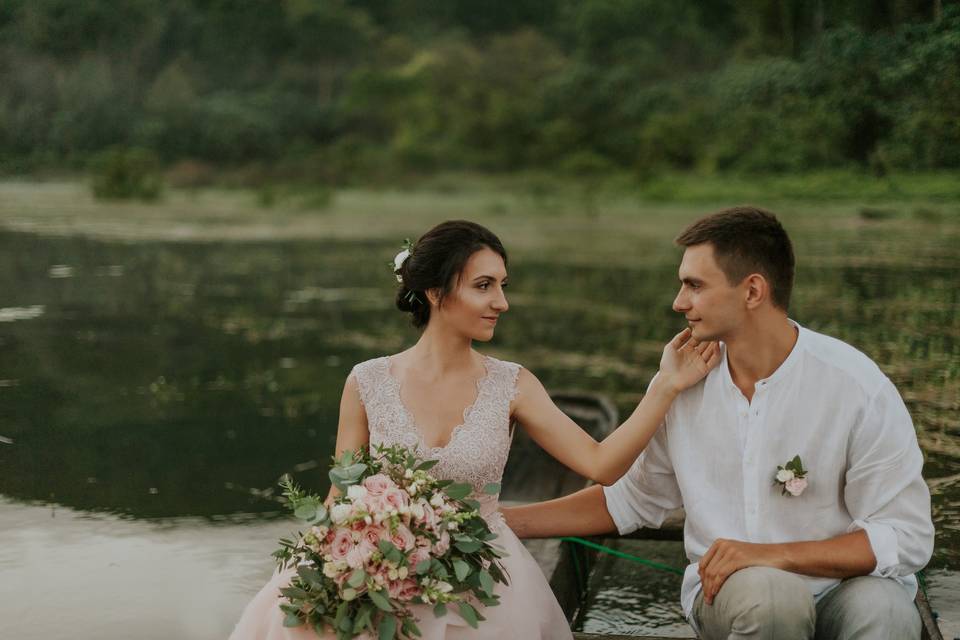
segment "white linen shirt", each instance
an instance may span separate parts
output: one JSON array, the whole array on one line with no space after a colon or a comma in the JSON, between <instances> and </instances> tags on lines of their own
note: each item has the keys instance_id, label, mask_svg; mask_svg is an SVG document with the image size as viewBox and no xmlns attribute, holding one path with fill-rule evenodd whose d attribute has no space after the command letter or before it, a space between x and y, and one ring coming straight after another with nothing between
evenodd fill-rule
<instances>
[{"instance_id":1,"label":"white linen shirt","mask_svg":"<svg viewBox=\"0 0 960 640\"><path fill-rule=\"evenodd\" d=\"M685 507L684 545L688 561L681 592L681 603L688 620L700 586L698 562L718 537L762 544L822 540L860 529L865 530L878 563L872 575L896 579L914 596L917 587L913 574L927 564L932 552L934 530L931 519L929 490L921 475L923 461L909 413L892 383L867 356L841 341L805 329L795 324L799 337L789 356L771 376L756 383L753 399L749 403L730 377L725 348L722 361L702 382L678 395L657 433L625 476L604 491L608 510L621 535L642 527L659 528L670 510ZM809 485L800 496L783 495L775 479L777 467L800 455ZM803 576L815 598L823 595L840 580Z\"/></svg>"}]
</instances>

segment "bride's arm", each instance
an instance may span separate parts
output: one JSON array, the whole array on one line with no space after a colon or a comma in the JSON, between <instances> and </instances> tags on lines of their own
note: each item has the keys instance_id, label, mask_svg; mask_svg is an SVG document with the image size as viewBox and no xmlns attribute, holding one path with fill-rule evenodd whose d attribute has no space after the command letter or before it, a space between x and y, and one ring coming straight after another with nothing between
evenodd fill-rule
<instances>
[{"instance_id":1,"label":"bride's arm","mask_svg":"<svg viewBox=\"0 0 960 640\"><path fill-rule=\"evenodd\" d=\"M663 420L673 400L681 391L702 379L720 360L719 347L714 343L698 343L689 337L689 330L680 333L665 347L660 372L651 383L645 396L629 418L618 428L599 443L595 440L557 407L537 378L525 369L521 370L518 381L518 394L514 404L513 414L534 441L561 463L580 474L604 485L612 484L623 475L646 446Z\"/></svg>"},{"instance_id":2,"label":"bride's arm","mask_svg":"<svg viewBox=\"0 0 960 640\"><path fill-rule=\"evenodd\" d=\"M368 445L369 439L369 433L366 413L360 398L358 381L354 375L350 375L346 381L342 395L340 406L335 452L337 459L346 450L354 451ZM326 501L328 503L340 493L335 486L331 485Z\"/></svg>"}]
</instances>

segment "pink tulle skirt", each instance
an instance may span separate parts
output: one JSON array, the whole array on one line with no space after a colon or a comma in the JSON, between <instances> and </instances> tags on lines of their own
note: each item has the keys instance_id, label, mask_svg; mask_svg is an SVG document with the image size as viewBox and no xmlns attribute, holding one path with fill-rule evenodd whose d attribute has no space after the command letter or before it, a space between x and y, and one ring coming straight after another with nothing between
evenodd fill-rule
<instances>
[{"instance_id":1,"label":"pink tulle skirt","mask_svg":"<svg viewBox=\"0 0 960 640\"><path fill-rule=\"evenodd\" d=\"M411 607L422 635L420 640L505 640L512 639L535 640L568 640L573 638L564 614L536 562L512 531L498 518L493 524L498 534L496 544L510 554L502 560L510 580L510 585L496 584L495 590L500 596L500 604L492 607L480 607L480 612L486 619L475 630L451 609L441 618L435 617L431 606L415 605ZM317 634L304 626L289 628L282 626L284 615L279 607L280 597L279 589L287 585L293 573L293 569L276 573L247 606L229 640L317 640ZM329 632L321 638L332 640L335 636ZM368 640L368 636L361 635L362 640Z\"/></svg>"}]
</instances>

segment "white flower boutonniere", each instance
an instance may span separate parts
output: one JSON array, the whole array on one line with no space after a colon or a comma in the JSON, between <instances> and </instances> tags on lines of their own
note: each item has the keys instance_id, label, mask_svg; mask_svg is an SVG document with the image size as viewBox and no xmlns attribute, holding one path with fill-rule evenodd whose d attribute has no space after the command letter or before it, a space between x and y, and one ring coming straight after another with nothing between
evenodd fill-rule
<instances>
[{"instance_id":1,"label":"white flower boutonniere","mask_svg":"<svg viewBox=\"0 0 960 640\"><path fill-rule=\"evenodd\" d=\"M778 465L775 477L775 484L781 485L781 489L782 495L788 495L797 496L801 495L808 485L806 477L808 472L804 469L799 455L798 455L783 465Z\"/></svg>"}]
</instances>

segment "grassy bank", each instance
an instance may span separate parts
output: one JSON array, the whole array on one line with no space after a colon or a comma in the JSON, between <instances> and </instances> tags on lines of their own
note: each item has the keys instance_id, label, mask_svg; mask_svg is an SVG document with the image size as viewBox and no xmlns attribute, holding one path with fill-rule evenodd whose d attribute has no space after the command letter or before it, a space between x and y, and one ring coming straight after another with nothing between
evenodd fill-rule
<instances>
[{"instance_id":1,"label":"grassy bank","mask_svg":"<svg viewBox=\"0 0 960 640\"><path fill-rule=\"evenodd\" d=\"M643 182L616 176L595 182L538 174L499 175L447 174L418 178L390 187L345 188L332 192L308 185L272 185L254 189L211 187L165 189L160 199L149 203L126 200L95 200L88 181L74 177L39 180L0 180L0 225L8 229L57 234L79 234L127 239L208 240L259 240L313 238L344 239L386 239L413 236L444 218L469 218L485 223L511 237L513 246L546 247L572 255L595 254L597 245L614 260L618 252L633 253L637 240L667 242L685 222L721 207L747 202L773 209L793 228L825 233L831 228L849 229L853 225L883 225L893 230L921 225L943 225L954 230L960 217L960 180L949 174L896 175L881 179L860 174L837 172L799 176L663 176Z\"/></svg>"}]
</instances>

